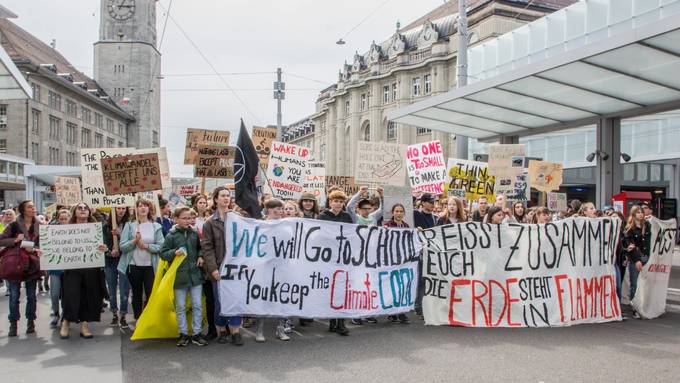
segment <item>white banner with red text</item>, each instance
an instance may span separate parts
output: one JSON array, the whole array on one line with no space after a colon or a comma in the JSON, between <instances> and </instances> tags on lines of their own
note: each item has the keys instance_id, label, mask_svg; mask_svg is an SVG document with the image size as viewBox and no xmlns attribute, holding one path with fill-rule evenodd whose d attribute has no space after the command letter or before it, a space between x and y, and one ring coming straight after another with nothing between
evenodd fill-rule
<instances>
[{"instance_id":1,"label":"white banner with red text","mask_svg":"<svg viewBox=\"0 0 680 383\"><path fill-rule=\"evenodd\" d=\"M638 276L637 287L635 296L631 303L633 307L643 318L650 319L656 318L665 312L669 282L677 229L677 222L673 220L662 221L652 217L650 221L651 225L651 237L649 247L650 251L649 259L642 269Z\"/></svg>"},{"instance_id":2,"label":"white banner with red text","mask_svg":"<svg viewBox=\"0 0 680 383\"><path fill-rule=\"evenodd\" d=\"M426 324L483 327L550 327L621 320L620 304L616 295L616 278L614 266L615 248L618 238L621 222L614 218L592 219L577 217L542 225L511 224L495 225L474 222L441 226L421 232L420 237L423 241L423 279L425 294L423 301L423 311Z\"/></svg>"},{"instance_id":3,"label":"white banner with red text","mask_svg":"<svg viewBox=\"0 0 680 383\"><path fill-rule=\"evenodd\" d=\"M413 309L417 292L418 258L421 247L416 230L396 229L295 218L267 221L245 218L229 212L225 227L226 254L220 269L219 287L221 315L226 316L242 315L319 318L356 318L389 315L406 312Z\"/></svg>"}]
</instances>

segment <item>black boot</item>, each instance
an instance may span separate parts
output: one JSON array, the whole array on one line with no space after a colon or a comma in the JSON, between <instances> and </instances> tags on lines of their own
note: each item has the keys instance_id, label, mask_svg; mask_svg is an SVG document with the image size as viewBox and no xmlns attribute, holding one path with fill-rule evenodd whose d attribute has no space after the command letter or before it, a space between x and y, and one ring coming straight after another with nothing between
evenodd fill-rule
<instances>
[{"instance_id":1,"label":"black boot","mask_svg":"<svg viewBox=\"0 0 680 383\"><path fill-rule=\"evenodd\" d=\"M330 319L329 323L330 323L329 327L329 331L331 332L335 332L337 328L337 323L336 319Z\"/></svg>"},{"instance_id":2,"label":"black boot","mask_svg":"<svg viewBox=\"0 0 680 383\"><path fill-rule=\"evenodd\" d=\"M15 321L11 321L10 324L10 328L8 334L9 337L16 337L17 335L17 322Z\"/></svg>"},{"instance_id":3,"label":"black boot","mask_svg":"<svg viewBox=\"0 0 680 383\"><path fill-rule=\"evenodd\" d=\"M349 335L349 331L346 327L345 324L344 319L338 319L337 322L336 332L340 335L345 336Z\"/></svg>"},{"instance_id":4,"label":"black boot","mask_svg":"<svg viewBox=\"0 0 680 383\"><path fill-rule=\"evenodd\" d=\"M35 333L35 324L34 320L29 320L28 319L27 324L26 334L30 334Z\"/></svg>"}]
</instances>

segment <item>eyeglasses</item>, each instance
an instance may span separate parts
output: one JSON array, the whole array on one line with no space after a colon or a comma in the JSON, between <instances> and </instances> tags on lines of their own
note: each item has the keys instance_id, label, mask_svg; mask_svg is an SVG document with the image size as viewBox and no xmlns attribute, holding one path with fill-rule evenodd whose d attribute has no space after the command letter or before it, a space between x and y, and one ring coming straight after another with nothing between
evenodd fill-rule
<instances>
[{"instance_id":1,"label":"eyeglasses","mask_svg":"<svg viewBox=\"0 0 680 383\"><path fill-rule=\"evenodd\" d=\"M80 205L82 206L77 206L77 208L75 209L82 211L89 211L89 208L86 206L84 206Z\"/></svg>"}]
</instances>

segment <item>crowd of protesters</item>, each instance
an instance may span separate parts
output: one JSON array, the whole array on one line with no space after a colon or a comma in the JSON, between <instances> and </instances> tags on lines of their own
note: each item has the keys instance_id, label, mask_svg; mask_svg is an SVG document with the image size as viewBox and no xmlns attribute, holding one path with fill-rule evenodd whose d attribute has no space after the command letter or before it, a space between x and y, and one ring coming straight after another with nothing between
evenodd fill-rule
<instances>
[{"instance_id":1,"label":"crowd of protesters","mask_svg":"<svg viewBox=\"0 0 680 383\"><path fill-rule=\"evenodd\" d=\"M20 280L4 281L9 298L9 336L17 336L20 317L20 293L22 284L26 295L25 319L27 335L35 332L36 302L38 291L49 290L51 305L50 327L58 329L60 338L69 338L71 323L78 323L80 337L90 340L93 336L88 323L99 322L107 306L112 315L110 326L127 330L140 317L150 297L160 258L171 263L176 257L183 257L174 284L175 307L179 331L177 345L181 347L192 343L202 347L212 340L242 346L241 328L255 325L255 342L265 342L264 329L268 321L273 321L276 339L287 341L294 327L293 318L246 318L221 316L218 290L219 268L225 255L224 227L227 213L232 211L245 216L249 215L237 206L228 188L218 186L209 197L200 193L192 197L188 205L171 210L167 201L160 199L158 213L152 200L138 199L134 208L113 208L108 211L98 211L81 202L69 208L59 206L52 217L39 216L32 201L22 201L15 210L4 210L0 222L0 246L4 254L9 249L24 251L31 259ZM261 200L261 219L274 220L292 217L398 228L428 229L437 226L471 221L489 224L517 223L524 224L543 224L573 216L589 217L618 216L623 222L616 254L617 294L621 299L621 282L627 271L630 277L630 300L634 297L637 286L637 275L648 260L651 209L645 204L632 206L627 218L608 205L598 210L594 204L572 200L566 211L555 213L544 207L529 207L523 202L509 203L503 195L497 195L493 204L484 196L471 203L456 197L440 198L428 193L416 193L412 201L385 206L382 187L372 193L364 185L351 197L338 187L331 187L322 202L313 194L304 192L299 200L282 201L265 194ZM95 268L40 272L39 226L98 222L103 224L103 243L99 250L106 253L104 269ZM351 332L343 318L329 320L329 331L345 336ZM415 305L416 315L422 316L423 283L419 283L418 298ZM389 322L406 324L410 322L406 314L387 317ZM379 318L356 318L351 321L354 326L377 322ZM186 308L187 296L191 304L191 323L187 322ZM302 328L314 320L301 318L298 323ZM407 206L413 205L413 216L407 216ZM127 318L129 302L132 308L132 318ZM203 327L203 312L208 326Z\"/></svg>"}]
</instances>

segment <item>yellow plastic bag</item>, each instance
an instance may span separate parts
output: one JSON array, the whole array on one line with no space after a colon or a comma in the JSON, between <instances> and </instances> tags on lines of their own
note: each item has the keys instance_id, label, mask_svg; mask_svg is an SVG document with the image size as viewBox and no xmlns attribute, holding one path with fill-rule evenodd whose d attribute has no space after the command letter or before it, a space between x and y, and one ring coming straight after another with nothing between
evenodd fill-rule
<instances>
[{"instance_id":1,"label":"yellow plastic bag","mask_svg":"<svg viewBox=\"0 0 680 383\"><path fill-rule=\"evenodd\" d=\"M131 338L133 340L168 338L177 338L178 334L178 325L175 311L174 298L174 286L177 270L186 257L186 255L175 257L172 263L169 266L167 261L160 259L152 288L152 293L142 314L137 322L135 330Z\"/></svg>"}]
</instances>

